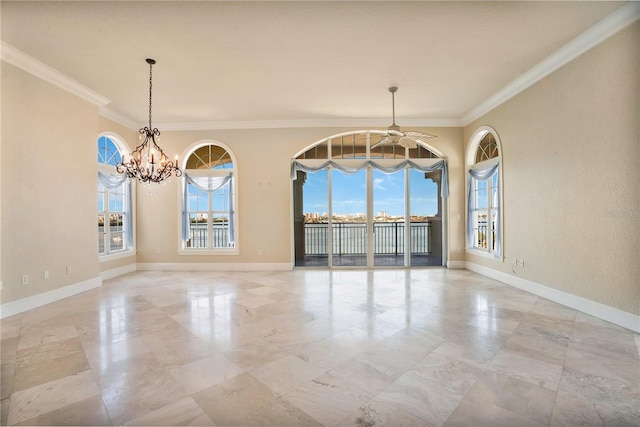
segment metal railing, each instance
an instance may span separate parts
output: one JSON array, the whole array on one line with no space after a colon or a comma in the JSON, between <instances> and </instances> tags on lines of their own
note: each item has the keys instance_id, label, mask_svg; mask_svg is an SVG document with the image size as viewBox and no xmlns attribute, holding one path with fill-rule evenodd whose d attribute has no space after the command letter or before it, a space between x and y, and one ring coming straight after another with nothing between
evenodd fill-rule
<instances>
[{"instance_id":1,"label":"metal railing","mask_svg":"<svg viewBox=\"0 0 640 427\"><path fill-rule=\"evenodd\" d=\"M205 223L191 223L189 229L189 236L188 247L193 248L209 248L209 240L208 225ZM229 225L225 223L223 224L213 224L212 230L213 244L212 248L225 248L229 247Z\"/></svg>"},{"instance_id":2,"label":"metal railing","mask_svg":"<svg viewBox=\"0 0 640 427\"><path fill-rule=\"evenodd\" d=\"M333 255L361 255L366 254L366 246L367 240L365 223L343 222L332 222L333 236ZM373 240L373 254L404 254L405 243L404 222L375 222L373 226L374 235ZM329 231L328 223L305 223L305 255L328 255L328 235ZM426 222L410 222L411 244L411 254L426 254L431 253L430 238L431 222Z\"/></svg>"}]
</instances>

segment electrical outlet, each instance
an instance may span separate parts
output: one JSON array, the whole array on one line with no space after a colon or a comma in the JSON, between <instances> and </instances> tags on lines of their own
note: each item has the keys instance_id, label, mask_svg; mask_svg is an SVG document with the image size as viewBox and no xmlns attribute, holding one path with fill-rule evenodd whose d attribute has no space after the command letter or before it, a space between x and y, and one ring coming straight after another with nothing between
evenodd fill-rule
<instances>
[{"instance_id":1,"label":"electrical outlet","mask_svg":"<svg viewBox=\"0 0 640 427\"><path fill-rule=\"evenodd\" d=\"M518 261L518 265L521 267L524 267L524 261L523 259L519 259Z\"/></svg>"},{"instance_id":2,"label":"electrical outlet","mask_svg":"<svg viewBox=\"0 0 640 427\"><path fill-rule=\"evenodd\" d=\"M66 273L68 276L71 272L71 268L70 266L66 266Z\"/></svg>"},{"instance_id":3,"label":"electrical outlet","mask_svg":"<svg viewBox=\"0 0 640 427\"><path fill-rule=\"evenodd\" d=\"M44 280L48 280L50 276L50 274L48 270L45 270L43 273L43 278Z\"/></svg>"},{"instance_id":4,"label":"electrical outlet","mask_svg":"<svg viewBox=\"0 0 640 427\"><path fill-rule=\"evenodd\" d=\"M27 275L22 275L21 277L21 281L22 285L26 285L29 284L29 276Z\"/></svg>"},{"instance_id":5,"label":"electrical outlet","mask_svg":"<svg viewBox=\"0 0 640 427\"><path fill-rule=\"evenodd\" d=\"M261 256L263 255L263 251L262 249L258 249L257 251L257 255Z\"/></svg>"}]
</instances>

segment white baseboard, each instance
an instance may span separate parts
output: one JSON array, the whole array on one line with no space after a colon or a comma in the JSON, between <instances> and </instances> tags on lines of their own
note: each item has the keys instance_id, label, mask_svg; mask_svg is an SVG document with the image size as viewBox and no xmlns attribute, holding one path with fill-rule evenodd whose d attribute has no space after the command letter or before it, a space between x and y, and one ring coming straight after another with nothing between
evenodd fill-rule
<instances>
[{"instance_id":1,"label":"white baseboard","mask_svg":"<svg viewBox=\"0 0 640 427\"><path fill-rule=\"evenodd\" d=\"M447 268L450 269L465 269L466 267L466 262L464 261L447 261Z\"/></svg>"},{"instance_id":2,"label":"white baseboard","mask_svg":"<svg viewBox=\"0 0 640 427\"><path fill-rule=\"evenodd\" d=\"M100 273L102 280L106 280L120 276L126 274L137 271L137 265L134 263L131 264L112 269L104 271Z\"/></svg>"},{"instance_id":3,"label":"white baseboard","mask_svg":"<svg viewBox=\"0 0 640 427\"><path fill-rule=\"evenodd\" d=\"M531 293L593 316L631 330L640 334L640 316L600 303L559 290L525 279L470 262L466 262L467 269L517 288Z\"/></svg>"},{"instance_id":4,"label":"white baseboard","mask_svg":"<svg viewBox=\"0 0 640 427\"><path fill-rule=\"evenodd\" d=\"M137 263L137 271L237 271L285 271L292 270L291 263Z\"/></svg>"},{"instance_id":5,"label":"white baseboard","mask_svg":"<svg viewBox=\"0 0 640 427\"><path fill-rule=\"evenodd\" d=\"M0 305L0 319L4 318L30 310L86 291L97 288L102 287L102 278L99 276L88 280L49 291Z\"/></svg>"}]
</instances>

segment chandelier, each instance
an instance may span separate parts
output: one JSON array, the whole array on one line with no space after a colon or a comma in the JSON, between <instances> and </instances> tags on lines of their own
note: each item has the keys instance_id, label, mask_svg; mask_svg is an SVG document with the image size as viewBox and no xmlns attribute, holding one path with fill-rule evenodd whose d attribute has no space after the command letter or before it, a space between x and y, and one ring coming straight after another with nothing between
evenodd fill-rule
<instances>
[{"instance_id":1,"label":"chandelier","mask_svg":"<svg viewBox=\"0 0 640 427\"><path fill-rule=\"evenodd\" d=\"M183 173L178 166L178 156L176 155L175 161L171 161L160 147L157 141L160 136L160 131L156 128L152 128L152 66L157 62L153 59L145 59L149 66L149 126L139 129L139 139L144 141L130 154L130 158L127 162L124 155L122 161L116 165L117 173L126 173L130 180L134 178L143 183L159 183L169 179L174 172L176 177L180 177Z\"/></svg>"}]
</instances>

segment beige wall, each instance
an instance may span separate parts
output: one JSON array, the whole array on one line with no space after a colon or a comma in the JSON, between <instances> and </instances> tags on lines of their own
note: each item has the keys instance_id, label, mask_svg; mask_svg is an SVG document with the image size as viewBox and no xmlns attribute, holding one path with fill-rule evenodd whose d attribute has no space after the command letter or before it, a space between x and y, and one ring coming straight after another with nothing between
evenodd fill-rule
<instances>
[{"instance_id":1,"label":"beige wall","mask_svg":"<svg viewBox=\"0 0 640 427\"><path fill-rule=\"evenodd\" d=\"M197 256L177 254L180 242L179 227L179 196L178 179L165 186L152 187L151 197L145 186L138 186L138 263L293 263L292 239L291 160L294 155L308 146L326 137L354 129L336 128L305 128L299 129L222 130L180 132L162 132L162 147L171 157L176 153L182 156L191 145L202 140L213 140L226 144L236 157L238 172L238 239L239 255ZM464 206L462 174L462 132L460 128L422 129L439 137L433 141L434 147L448 156L451 175L451 189L453 195L449 201L450 213L463 215ZM464 246L462 221L455 220L450 228L453 249ZM454 259L463 260L464 254L456 252L450 256ZM263 255L257 255L259 249L263 250Z\"/></svg>"},{"instance_id":2,"label":"beige wall","mask_svg":"<svg viewBox=\"0 0 640 427\"><path fill-rule=\"evenodd\" d=\"M9 302L98 277L98 264L96 252L96 216L88 214L95 210L96 176L96 150L97 108L78 98L8 64L2 63L2 148L1 167L2 203L1 207L3 303ZM21 275L29 275L30 284L21 285ZM44 271L49 271L49 280L43 279Z\"/></svg>"},{"instance_id":3,"label":"beige wall","mask_svg":"<svg viewBox=\"0 0 640 427\"><path fill-rule=\"evenodd\" d=\"M504 195L504 263L498 262L471 255L466 260L510 274L513 257L525 259L524 268L516 267L517 275L526 279L635 314L640 314L640 61L640 24L636 23L594 48L488 114L465 127L464 139L467 143L475 130L482 125L493 126L501 138L503 151Z\"/></svg>"}]
</instances>

